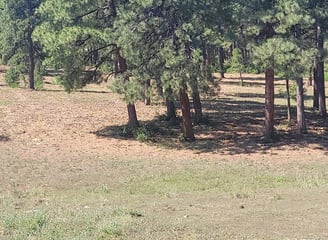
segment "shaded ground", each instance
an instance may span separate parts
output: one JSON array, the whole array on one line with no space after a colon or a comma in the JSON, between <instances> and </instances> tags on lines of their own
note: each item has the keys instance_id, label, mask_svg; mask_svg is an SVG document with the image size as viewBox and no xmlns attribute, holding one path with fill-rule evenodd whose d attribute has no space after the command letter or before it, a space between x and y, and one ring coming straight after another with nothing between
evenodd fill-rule
<instances>
[{"instance_id":1,"label":"shaded ground","mask_svg":"<svg viewBox=\"0 0 328 240\"><path fill-rule=\"evenodd\" d=\"M319 239L328 238L327 189L328 177L326 173L328 156L327 124L311 112L309 99L306 104L309 129L309 134L301 138L292 130L290 135L284 119L284 99L277 99L277 127L280 141L266 145L261 141L263 118L263 79L256 80L252 74L245 79L245 87L238 86L238 79L229 78L220 82L220 88L215 92L218 96L205 96L204 109L209 123L195 127L197 140L194 144L179 141L180 127L173 128L168 132L160 117L166 112L162 105L145 106L141 103L136 104L139 120L162 134L154 136L155 142L143 143L130 139L122 139L116 130L127 121L125 105L117 95L113 94L105 86L89 86L81 92L66 93L49 78L44 91L33 92L22 89L10 89L2 83L0 89L0 210L6 222L0 226L0 238L8 239L8 229L15 229L15 224L10 224L13 215L24 216L39 210L50 212L48 217L58 224L69 222L76 230L60 225L65 231L75 234L82 239L89 239L82 235L80 227L86 225L97 226L107 217L119 223L118 232L114 224L108 231L99 227L101 232L97 239L128 238L135 235L137 239ZM91 224L81 218L79 214L95 220ZM33 239L50 239L36 234ZM63 239L66 233L62 233L58 233L57 239ZM283 91L283 85L279 83L277 92Z\"/></svg>"}]
</instances>

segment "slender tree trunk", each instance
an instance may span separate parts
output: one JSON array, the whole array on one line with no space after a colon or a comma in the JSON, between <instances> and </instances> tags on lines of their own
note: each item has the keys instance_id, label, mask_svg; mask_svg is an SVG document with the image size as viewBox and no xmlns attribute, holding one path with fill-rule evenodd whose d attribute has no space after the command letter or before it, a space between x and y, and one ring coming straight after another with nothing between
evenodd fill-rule
<instances>
[{"instance_id":1,"label":"slender tree trunk","mask_svg":"<svg viewBox=\"0 0 328 240\"><path fill-rule=\"evenodd\" d=\"M242 72L240 72L240 85L243 86L244 86L244 80L243 82Z\"/></svg>"},{"instance_id":2,"label":"slender tree trunk","mask_svg":"<svg viewBox=\"0 0 328 240\"><path fill-rule=\"evenodd\" d=\"M135 130L136 129L139 127L139 123L137 117L135 106L135 104L134 103L130 103L127 105L128 115L128 123L131 128ZM127 67L126 60L121 56L119 47L117 49L116 54L117 56L119 71L122 74L126 72L127 71ZM128 81L128 77L124 77L124 81Z\"/></svg>"},{"instance_id":3,"label":"slender tree trunk","mask_svg":"<svg viewBox=\"0 0 328 240\"><path fill-rule=\"evenodd\" d=\"M177 119L176 116L176 107L173 98L173 93L171 88L169 87L166 91L166 99L167 115L166 120L170 122L171 123L175 123Z\"/></svg>"},{"instance_id":4,"label":"slender tree trunk","mask_svg":"<svg viewBox=\"0 0 328 240\"><path fill-rule=\"evenodd\" d=\"M325 62L321 61L318 63L317 70L318 80L317 84L318 90L318 105L319 115L323 117L325 117L327 116L326 103L325 88L324 75L324 63Z\"/></svg>"},{"instance_id":5,"label":"slender tree trunk","mask_svg":"<svg viewBox=\"0 0 328 240\"><path fill-rule=\"evenodd\" d=\"M316 77L318 77L314 80L317 82L318 102L318 108L320 116L321 116L325 118L327 116L326 103L325 89L324 70L324 62L321 56L318 56L315 61L316 65L315 69L316 73ZM320 26L318 25L317 24L316 33L316 38L317 48L321 54L322 51L323 53L324 45L324 39L323 35L320 30Z\"/></svg>"},{"instance_id":6,"label":"slender tree trunk","mask_svg":"<svg viewBox=\"0 0 328 240\"><path fill-rule=\"evenodd\" d=\"M30 25L27 33L28 47L28 78L29 76L28 84L28 88L32 90L36 89L35 88L35 77L34 73L35 69L35 56L34 45L32 37L33 29L33 23L29 23ZM28 0L28 10L29 16L33 16L33 13L32 4L31 0Z\"/></svg>"},{"instance_id":7,"label":"slender tree trunk","mask_svg":"<svg viewBox=\"0 0 328 240\"><path fill-rule=\"evenodd\" d=\"M290 92L289 79L286 79L286 85L287 101L287 117L288 123L290 126L291 122L291 103Z\"/></svg>"},{"instance_id":8,"label":"slender tree trunk","mask_svg":"<svg viewBox=\"0 0 328 240\"><path fill-rule=\"evenodd\" d=\"M225 73L224 69L224 65L225 55L224 50L222 46L220 46L219 49L219 60L220 72L222 80L224 78L225 78L224 72Z\"/></svg>"},{"instance_id":9,"label":"slender tree trunk","mask_svg":"<svg viewBox=\"0 0 328 240\"><path fill-rule=\"evenodd\" d=\"M144 85L144 91L145 97L144 101L145 105L150 105L151 103L151 99L149 94L150 84L151 86L151 81L150 79L146 81Z\"/></svg>"},{"instance_id":10,"label":"slender tree trunk","mask_svg":"<svg viewBox=\"0 0 328 240\"><path fill-rule=\"evenodd\" d=\"M195 141L195 138L192 125L190 110L190 106L188 94L183 90L180 90L180 99L182 114L183 130L183 134L186 141Z\"/></svg>"},{"instance_id":11,"label":"slender tree trunk","mask_svg":"<svg viewBox=\"0 0 328 240\"><path fill-rule=\"evenodd\" d=\"M116 59L115 59L113 64L114 70L114 76L117 77L121 70L119 68L119 61Z\"/></svg>"},{"instance_id":12,"label":"slender tree trunk","mask_svg":"<svg viewBox=\"0 0 328 240\"><path fill-rule=\"evenodd\" d=\"M325 86L324 67L324 63L322 57L323 56L318 56L315 58L314 65L314 93L313 108L319 110L319 114L323 117L327 117L326 101ZM324 46L324 40L323 35L321 32L320 27L317 23L315 26L315 33L316 47L320 53L323 52Z\"/></svg>"},{"instance_id":13,"label":"slender tree trunk","mask_svg":"<svg viewBox=\"0 0 328 240\"><path fill-rule=\"evenodd\" d=\"M297 128L300 134L306 133L307 131L306 123L305 119L304 106L304 94L303 83L303 79L302 77L298 77L296 80L297 82Z\"/></svg>"},{"instance_id":14,"label":"slender tree trunk","mask_svg":"<svg viewBox=\"0 0 328 240\"><path fill-rule=\"evenodd\" d=\"M308 86L313 86L313 67L310 67L309 71Z\"/></svg>"},{"instance_id":15,"label":"slender tree trunk","mask_svg":"<svg viewBox=\"0 0 328 240\"><path fill-rule=\"evenodd\" d=\"M194 109L195 110L195 114L194 123L197 124L201 123L203 120L202 106L200 98L199 91L197 90L192 93Z\"/></svg>"},{"instance_id":16,"label":"slender tree trunk","mask_svg":"<svg viewBox=\"0 0 328 240\"><path fill-rule=\"evenodd\" d=\"M162 97L163 98L164 98L163 91L162 82L161 84L161 80L159 77L155 79L156 81L156 87L158 96Z\"/></svg>"},{"instance_id":17,"label":"slender tree trunk","mask_svg":"<svg viewBox=\"0 0 328 240\"><path fill-rule=\"evenodd\" d=\"M210 56L208 45L205 43L204 42L203 49L203 58L202 69L205 73L206 75L206 79L211 82L215 81L214 80L211 70L210 65L211 67L211 54ZM187 44L187 48L189 48L187 52L188 52L188 57L191 58L191 52L189 44Z\"/></svg>"},{"instance_id":18,"label":"slender tree trunk","mask_svg":"<svg viewBox=\"0 0 328 240\"><path fill-rule=\"evenodd\" d=\"M274 71L272 68L268 68L265 72L265 129L264 136L266 140L273 140L274 136Z\"/></svg>"},{"instance_id":19,"label":"slender tree trunk","mask_svg":"<svg viewBox=\"0 0 328 240\"><path fill-rule=\"evenodd\" d=\"M200 96L198 87L197 78L193 77L195 78L191 79L191 85L193 102L194 112L195 110L194 124L198 124L202 122L203 120L202 106Z\"/></svg>"},{"instance_id":20,"label":"slender tree trunk","mask_svg":"<svg viewBox=\"0 0 328 240\"><path fill-rule=\"evenodd\" d=\"M314 75L313 79L314 77L313 86L313 109L314 109L318 110L319 108L319 93L318 89L319 89L318 83L319 85L317 74L317 59L315 59L314 70L313 75Z\"/></svg>"}]
</instances>

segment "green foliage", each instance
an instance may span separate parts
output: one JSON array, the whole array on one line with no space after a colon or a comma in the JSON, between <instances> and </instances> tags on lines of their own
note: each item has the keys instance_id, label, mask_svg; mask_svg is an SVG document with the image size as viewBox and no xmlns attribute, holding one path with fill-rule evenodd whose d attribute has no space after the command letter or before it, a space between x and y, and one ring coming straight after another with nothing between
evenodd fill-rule
<instances>
[{"instance_id":1,"label":"green foliage","mask_svg":"<svg viewBox=\"0 0 328 240\"><path fill-rule=\"evenodd\" d=\"M245 69L243 57L240 49L239 48L235 48L232 53L232 56L230 65L229 72L235 72L240 73L245 71Z\"/></svg>"},{"instance_id":2,"label":"green foliage","mask_svg":"<svg viewBox=\"0 0 328 240\"><path fill-rule=\"evenodd\" d=\"M6 0L8 1L0 0L0 20L2 23L0 27L0 46L1 44L0 54L3 64L8 64L21 74L25 74L30 70L28 60L30 55L35 59L41 59L41 50L37 42L33 41L31 36L35 27L38 23L38 19L35 14L35 11L43 0L32 0L28 1L22 0L14 1L16 0ZM11 86L16 86L14 79L18 73L13 73L9 73L8 81ZM31 54L30 49L34 49Z\"/></svg>"},{"instance_id":3,"label":"green foliage","mask_svg":"<svg viewBox=\"0 0 328 240\"><path fill-rule=\"evenodd\" d=\"M328 81L328 64L325 64L324 67L325 71L324 75L325 81Z\"/></svg>"},{"instance_id":4,"label":"green foliage","mask_svg":"<svg viewBox=\"0 0 328 240\"><path fill-rule=\"evenodd\" d=\"M44 86L43 77L43 76L45 72L44 65L43 67L41 62L37 62L35 68L34 74L35 78L35 90L42 90Z\"/></svg>"},{"instance_id":5,"label":"green foliage","mask_svg":"<svg viewBox=\"0 0 328 240\"><path fill-rule=\"evenodd\" d=\"M142 99L143 91L143 87L141 83L135 78L130 78L129 81L126 81L126 74L120 74L115 80L112 86L112 90L117 93L122 94L124 97L125 102L133 104L134 103L138 100Z\"/></svg>"},{"instance_id":6,"label":"green foliage","mask_svg":"<svg viewBox=\"0 0 328 240\"><path fill-rule=\"evenodd\" d=\"M21 73L17 67L11 67L7 72L5 76L5 78L6 82L9 86L14 88L19 86Z\"/></svg>"},{"instance_id":7,"label":"green foliage","mask_svg":"<svg viewBox=\"0 0 328 240\"><path fill-rule=\"evenodd\" d=\"M139 141L144 142L149 141L151 136L150 137L150 133L148 129L144 127L141 127L137 129L135 135L136 135L136 139Z\"/></svg>"}]
</instances>

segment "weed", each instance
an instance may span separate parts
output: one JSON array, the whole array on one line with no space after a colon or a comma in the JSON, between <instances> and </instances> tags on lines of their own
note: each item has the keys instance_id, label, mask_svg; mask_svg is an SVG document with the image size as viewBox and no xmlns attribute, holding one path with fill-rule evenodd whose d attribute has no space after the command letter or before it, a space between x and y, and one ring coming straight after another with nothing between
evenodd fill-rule
<instances>
[{"instance_id":1,"label":"weed","mask_svg":"<svg viewBox=\"0 0 328 240\"><path fill-rule=\"evenodd\" d=\"M7 236L16 236L15 240L16 239L26 239L30 236L33 236L40 235L45 227L46 227L48 223L48 219L45 215L44 213L40 212L36 211L38 212L30 212L10 215L6 217L3 221L4 230L4 234Z\"/></svg>"},{"instance_id":2,"label":"weed","mask_svg":"<svg viewBox=\"0 0 328 240\"><path fill-rule=\"evenodd\" d=\"M138 141L145 142L150 140L151 134L146 127L141 127L137 129L135 134L136 136L136 138Z\"/></svg>"},{"instance_id":3,"label":"weed","mask_svg":"<svg viewBox=\"0 0 328 240\"><path fill-rule=\"evenodd\" d=\"M122 231L120 226L119 223L115 222L114 222L109 226L102 228L97 238L99 240L111 239L119 237L122 235Z\"/></svg>"}]
</instances>

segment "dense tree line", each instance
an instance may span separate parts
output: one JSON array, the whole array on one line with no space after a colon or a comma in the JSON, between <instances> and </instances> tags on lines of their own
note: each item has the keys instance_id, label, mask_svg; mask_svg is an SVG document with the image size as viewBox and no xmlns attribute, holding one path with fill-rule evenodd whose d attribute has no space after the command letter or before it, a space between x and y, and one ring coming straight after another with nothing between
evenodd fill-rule
<instances>
[{"instance_id":1,"label":"dense tree line","mask_svg":"<svg viewBox=\"0 0 328 240\"><path fill-rule=\"evenodd\" d=\"M325 53L324 44L328 29L328 2L324 0L319 1L303 0L252 0L248 1L232 0L185 1L165 0L119 0L70 1L58 0L0 0L0 17L2 21L0 28L0 37L2 62L9 65L8 81L15 84L21 75L28 74L28 87L34 89L35 74L40 74L40 66L61 69L60 81L68 92L80 88L92 81L96 81L111 74L115 75L114 90L123 95L126 102L130 126L136 130L139 126L135 102L144 98L149 105L149 88L151 84L156 86L158 95L164 98L167 105L167 120L176 122L175 99L179 99L182 112L183 133L186 140L194 141L193 124L202 123L203 117L200 90L208 87L213 78L212 73L219 70L224 78L225 61L231 57L232 69L240 73L242 84L242 73L250 66L265 74L265 138L274 139L274 79L276 75L286 78L287 87L290 80L295 80L297 85L297 126L300 133L307 132L304 110L303 78L310 75L313 80L314 97L313 106L322 117L326 117L326 103L324 73L324 65ZM193 99L195 118L191 118L189 96Z\"/></svg>"}]
</instances>

